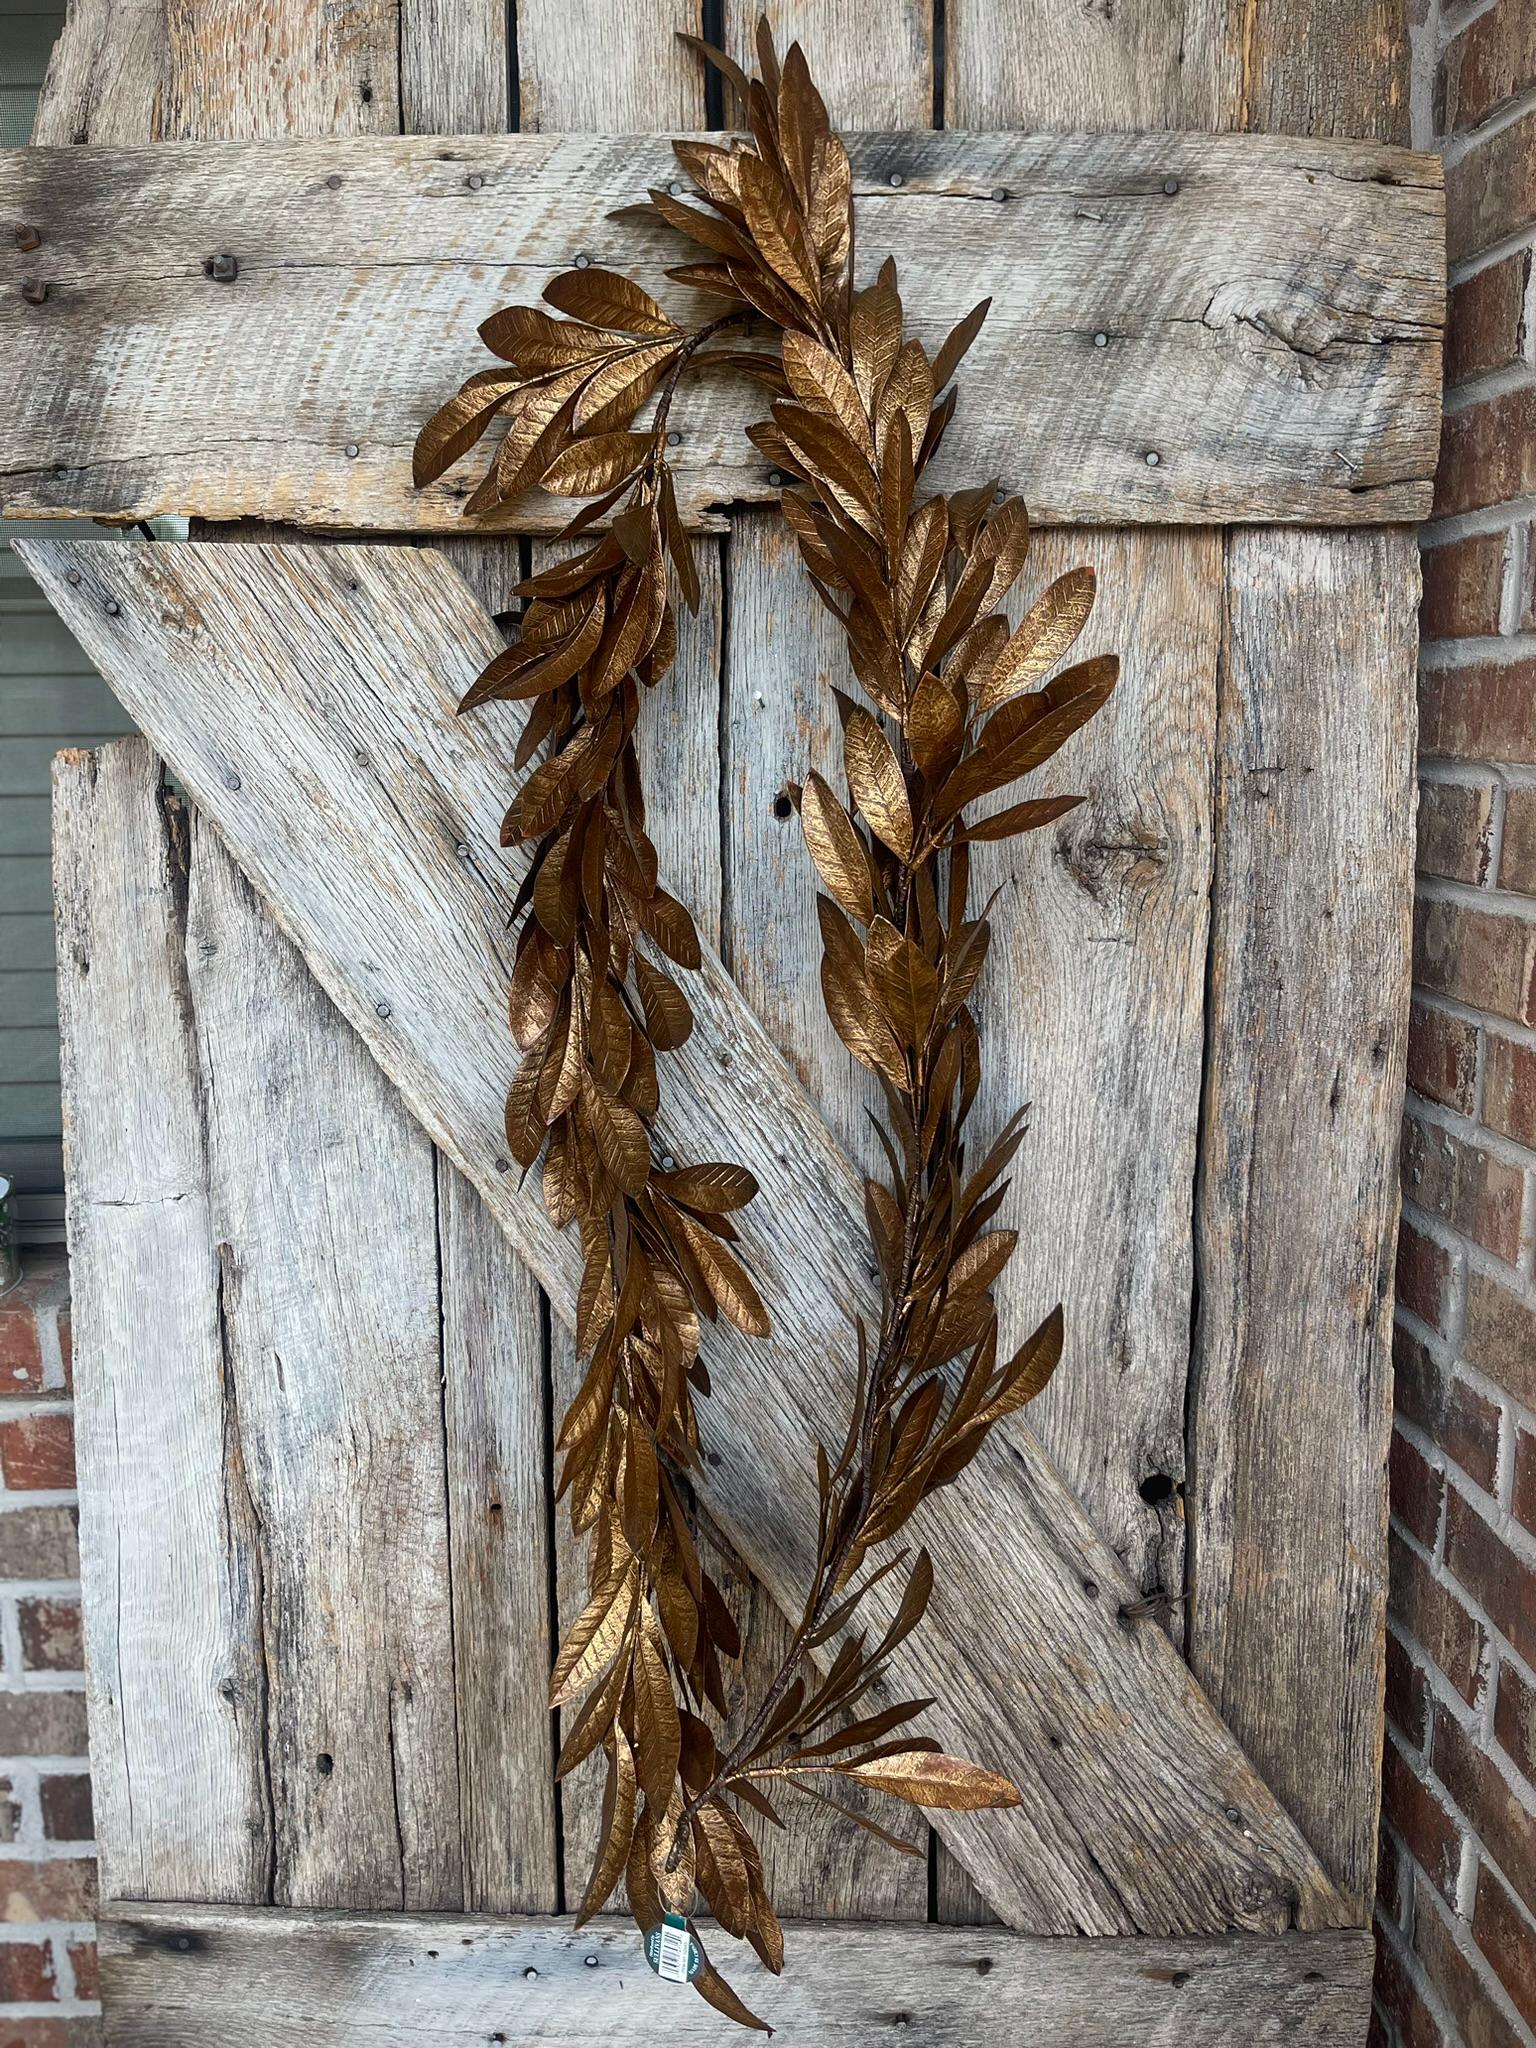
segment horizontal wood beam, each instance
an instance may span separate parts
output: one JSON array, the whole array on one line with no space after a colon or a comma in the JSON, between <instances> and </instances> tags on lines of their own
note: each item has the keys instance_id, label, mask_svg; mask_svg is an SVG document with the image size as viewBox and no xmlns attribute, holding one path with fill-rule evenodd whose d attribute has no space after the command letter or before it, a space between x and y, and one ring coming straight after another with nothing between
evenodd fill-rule
<instances>
[{"instance_id":1,"label":"horizontal wood beam","mask_svg":"<svg viewBox=\"0 0 1536 2048\"><path fill-rule=\"evenodd\" d=\"M331 2048L393 2048L404 2039L450 2048L537 2042L544 2048L608 2048L615 2042L723 2043L730 2029L700 1998L651 1975L629 1922L605 1916L577 1933L569 1918L492 1920L458 1916L320 1914L174 1904L118 1909L100 1924L103 1988L115 2048L282 2048L322 2040ZM1037 1940L995 1928L800 1923L786 1927L787 1973L777 1981L721 1935L710 1946L745 1997L790 2042L874 2048L899 2031L906 2048L969 2048L988 2040L1029 2042L1032 2048L1122 2048L1130 2040L1195 2048L1362 2040L1369 2010L1373 1941L1366 1930L1206 1940Z\"/></svg>"},{"instance_id":2,"label":"horizontal wood beam","mask_svg":"<svg viewBox=\"0 0 1536 2048\"><path fill-rule=\"evenodd\" d=\"M496 136L33 149L0 154L0 215L38 228L39 249L0 248L0 348L11 371L0 394L0 511L17 516L262 518L353 531L461 531L460 508L479 470L471 460L424 494L411 488L409 454L417 427L486 356L475 328L498 305L536 298L550 274L583 256L628 267L681 312L691 299L662 274L683 252L679 237L607 218L678 172L662 137ZM917 331L932 344L983 294L994 308L968 364L960 412L932 475L942 485L998 474L1044 523L1402 522L1427 515L1437 446L1444 304L1443 193L1438 160L1372 144L1253 136L948 134L854 137L863 263L894 252ZM761 394L738 379L692 390L680 412L679 495L692 522L709 525L724 504L776 495L742 427L761 411ZM506 525L548 531L570 508L530 499ZM215 255L236 259L228 282L209 274Z\"/></svg>"},{"instance_id":3,"label":"horizontal wood beam","mask_svg":"<svg viewBox=\"0 0 1536 2048\"><path fill-rule=\"evenodd\" d=\"M456 572L435 552L383 547L159 545L59 541L19 544L33 574L431 1135L473 1182L566 1319L576 1302L577 1252L502 1152L502 1099L514 1058L505 1025L508 895L521 861L495 852L521 714L509 706L463 721L454 706L501 637ZM1020 1425L917 1518L913 1534L933 1551L937 1585L928 1619L892 1664L898 1696L936 1696L931 1726L947 1747L983 1757L1017 1777L1024 1803L1007 1813L937 1817L996 1911L1028 1932L1163 1933L1349 1924L1351 1913L1300 1834L1243 1756L1162 1631L1121 1618L1138 1593L1028 1429ZM850 1318L873 1303L859 1181L752 1011L712 954L688 985L697 1027L665 1072L658 1140L681 1159L737 1158L757 1175L763 1195L744 1215L745 1250L776 1324L771 1344L718 1327L709 1345L716 1390L702 1410L705 1496L733 1542L782 1606L797 1605L813 1568L817 1514L810 1445L840 1429L852 1391ZM888 1613L887 1581L869 1603Z\"/></svg>"}]
</instances>

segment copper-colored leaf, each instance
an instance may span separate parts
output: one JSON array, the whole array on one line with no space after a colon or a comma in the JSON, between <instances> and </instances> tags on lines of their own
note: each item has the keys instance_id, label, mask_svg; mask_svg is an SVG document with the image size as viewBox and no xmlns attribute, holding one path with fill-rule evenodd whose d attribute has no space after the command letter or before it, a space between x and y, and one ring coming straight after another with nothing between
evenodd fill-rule
<instances>
[{"instance_id":1,"label":"copper-colored leaf","mask_svg":"<svg viewBox=\"0 0 1536 2048\"><path fill-rule=\"evenodd\" d=\"M603 1908L625 1868L633 1839L636 1799L636 1771L633 1753L622 1729L615 1724L609 1731L609 1767L599 1824L599 1849L575 1922L578 1928Z\"/></svg>"},{"instance_id":2,"label":"copper-colored leaf","mask_svg":"<svg viewBox=\"0 0 1536 2048\"><path fill-rule=\"evenodd\" d=\"M989 671L974 678L973 703L978 714L990 712L1040 681L1071 647L1088 619L1094 600L1096 580L1092 567L1080 567L1056 579L1026 615Z\"/></svg>"},{"instance_id":3,"label":"copper-colored leaf","mask_svg":"<svg viewBox=\"0 0 1536 2048\"><path fill-rule=\"evenodd\" d=\"M475 374L419 431L413 452L413 483L420 488L436 480L482 438L496 414L523 380L518 374L491 370Z\"/></svg>"},{"instance_id":4,"label":"copper-colored leaf","mask_svg":"<svg viewBox=\"0 0 1536 2048\"><path fill-rule=\"evenodd\" d=\"M824 885L849 916L868 926L874 915L872 880L867 850L845 809L819 774L811 773L802 791L801 818L806 841Z\"/></svg>"},{"instance_id":5,"label":"copper-colored leaf","mask_svg":"<svg viewBox=\"0 0 1536 2048\"><path fill-rule=\"evenodd\" d=\"M768 267L812 309L820 303L819 270L806 243L802 221L776 171L760 157L743 157L740 169L741 202L746 224Z\"/></svg>"},{"instance_id":6,"label":"copper-colored leaf","mask_svg":"<svg viewBox=\"0 0 1536 2048\"><path fill-rule=\"evenodd\" d=\"M649 435L620 431L577 440L557 456L539 479L545 488L560 495L589 496L604 491L634 473L650 452L654 442Z\"/></svg>"},{"instance_id":7,"label":"copper-colored leaf","mask_svg":"<svg viewBox=\"0 0 1536 2048\"><path fill-rule=\"evenodd\" d=\"M692 1209L709 1214L733 1212L749 1204L758 1192L758 1182L747 1169L732 1163L704 1163L656 1174L656 1183L672 1200Z\"/></svg>"},{"instance_id":8,"label":"copper-colored leaf","mask_svg":"<svg viewBox=\"0 0 1536 2048\"><path fill-rule=\"evenodd\" d=\"M647 1033L654 1048L661 1052L674 1050L686 1041L693 1027L693 1015L686 996L671 977L637 953L634 964L637 985L645 1018Z\"/></svg>"},{"instance_id":9,"label":"copper-colored leaf","mask_svg":"<svg viewBox=\"0 0 1536 2048\"><path fill-rule=\"evenodd\" d=\"M1022 1796L1011 1780L962 1758L928 1751L904 1751L870 1763L848 1766L844 1774L873 1789L885 1792L918 1806L948 1810L977 1810L1017 1806Z\"/></svg>"},{"instance_id":10,"label":"copper-colored leaf","mask_svg":"<svg viewBox=\"0 0 1536 2048\"><path fill-rule=\"evenodd\" d=\"M560 1646L550 1681L550 1707L563 1706L606 1668L619 1651L633 1616L636 1582L633 1564L627 1563L599 1585Z\"/></svg>"},{"instance_id":11,"label":"copper-colored leaf","mask_svg":"<svg viewBox=\"0 0 1536 2048\"><path fill-rule=\"evenodd\" d=\"M913 821L900 763L885 733L871 714L857 707L849 717L845 730L845 772L856 804L878 837L902 859L912 853Z\"/></svg>"},{"instance_id":12,"label":"copper-colored leaf","mask_svg":"<svg viewBox=\"0 0 1536 2048\"><path fill-rule=\"evenodd\" d=\"M914 942L902 934L882 916L875 919L869 933L867 956L870 982L885 1014L904 1044L917 1051L924 1046L937 1003L939 986L935 970Z\"/></svg>"},{"instance_id":13,"label":"copper-colored leaf","mask_svg":"<svg viewBox=\"0 0 1536 2048\"><path fill-rule=\"evenodd\" d=\"M748 1335L767 1336L771 1327L767 1313L754 1285L740 1264L708 1229L696 1221L684 1210L674 1211L678 1224L719 1308L734 1325Z\"/></svg>"},{"instance_id":14,"label":"copper-colored leaf","mask_svg":"<svg viewBox=\"0 0 1536 2048\"><path fill-rule=\"evenodd\" d=\"M596 326L664 337L677 333L675 323L646 291L627 277L596 265L559 273L545 287L543 297L560 310Z\"/></svg>"},{"instance_id":15,"label":"copper-colored leaf","mask_svg":"<svg viewBox=\"0 0 1536 2048\"><path fill-rule=\"evenodd\" d=\"M675 1697L655 1622L648 1619L640 1634L635 1665L635 1706L639 1749L638 1768L641 1785L652 1807L664 1808L672 1794L681 1751L681 1726Z\"/></svg>"}]
</instances>

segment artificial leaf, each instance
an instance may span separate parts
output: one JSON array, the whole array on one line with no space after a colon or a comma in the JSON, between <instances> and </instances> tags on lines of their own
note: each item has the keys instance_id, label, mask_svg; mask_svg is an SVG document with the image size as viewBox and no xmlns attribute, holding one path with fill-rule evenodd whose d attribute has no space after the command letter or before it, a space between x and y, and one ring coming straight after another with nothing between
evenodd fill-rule
<instances>
[{"instance_id":1,"label":"artificial leaf","mask_svg":"<svg viewBox=\"0 0 1536 2048\"><path fill-rule=\"evenodd\" d=\"M866 847L844 808L819 774L810 774L801 795L801 819L807 843L824 885L849 916L868 926L874 915L871 872Z\"/></svg>"},{"instance_id":2,"label":"artificial leaf","mask_svg":"<svg viewBox=\"0 0 1536 2048\"><path fill-rule=\"evenodd\" d=\"M966 1760L942 1753L912 1750L845 1767L844 1774L867 1786L922 1807L965 1811L1017 1806L1022 1796L1011 1780Z\"/></svg>"}]
</instances>

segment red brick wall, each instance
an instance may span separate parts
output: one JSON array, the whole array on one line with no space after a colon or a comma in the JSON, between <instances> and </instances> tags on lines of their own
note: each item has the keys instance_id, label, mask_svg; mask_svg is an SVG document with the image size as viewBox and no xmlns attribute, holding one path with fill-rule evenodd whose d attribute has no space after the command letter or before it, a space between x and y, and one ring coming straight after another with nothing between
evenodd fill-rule
<instances>
[{"instance_id":1,"label":"red brick wall","mask_svg":"<svg viewBox=\"0 0 1536 2048\"><path fill-rule=\"evenodd\" d=\"M95 1875L80 1631L67 1275L62 1254L33 1253L20 1286L0 1299L0 2048L93 2048L99 2037L94 1935Z\"/></svg>"},{"instance_id":2,"label":"red brick wall","mask_svg":"<svg viewBox=\"0 0 1536 2048\"><path fill-rule=\"evenodd\" d=\"M1532 1244L1536 1212L1536 393L1532 277L1536 229L1536 0L1479 0L1455 6L1421 5L1416 34L1418 141L1445 152L1452 284L1445 426L1433 521L1425 532L1416 980L1404 1144L1392 1495L1391 1607L1375 2039L1398 2048L1531 2048L1536 2031L1536 1297Z\"/></svg>"}]
</instances>

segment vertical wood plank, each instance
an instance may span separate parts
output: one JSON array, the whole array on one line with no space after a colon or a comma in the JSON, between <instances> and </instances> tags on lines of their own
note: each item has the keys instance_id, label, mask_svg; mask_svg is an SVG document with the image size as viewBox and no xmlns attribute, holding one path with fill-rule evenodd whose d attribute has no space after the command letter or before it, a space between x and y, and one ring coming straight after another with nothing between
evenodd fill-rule
<instances>
[{"instance_id":1,"label":"vertical wood plank","mask_svg":"<svg viewBox=\"0 0 1536 2048\"><path fill-rule=\"evenodd\" d=\"M440 1154L437 1161L443 1321L443 1379L466 1910L501 1913L557 1911L560 1905L551 1718L546 1699L550 1664L548 1427L545 1369L546 1321L541 1291L507 1244L475 1190Z\"/></svg>"},{"instance_id":2,"label":"vertical wood plank","mask_svg":"<svg viewBox=\"0 0 1536 2048\"><path fill-rule=\"evenodd\" d=\"M724 777L728 869L722 957L850 1157L865 1171L875 1171L881 1155L864 1111L884 1104L874 1078L854 1061L826 1015L819 987L820 944L815 906L819 885L787 786L818 770L839 790L844 786L841 735L833 689L858 694L841 628L809 587L795 542L776 512L742 511L732 522Z\"/></svg>"},{"instance_id":3,"label":"vertical wood plank","mask_svg":"<svg viewBox=\"0 0 1536 2048\"><path fill-rule=\"evenodd\" d=\"M425 1908L463 1903L442 1420L433 1150L371 1058L270 922L213 832L193 820L187 920L188 987L197 1034L209 1158L211 1219L223 1283L231 1488L243 1489L259 1532L267 1696L265 1736L274 1810L273 1896L277 1904Z\"/></svg>"},{"instance_id":4,"label":"vertical wood plank","mask_svg":"<svg viewBox=\"0 0 1536 2048\"><path fill-rule=\"evenodd\" d=\"M698 34L702 26L699 0L515 0L516 16L519 125L523 132L688 132L705 126L703 77L700 60L675 40L678 32Z\"/></svg>"},{"instance_id":5,"label":"vertical wood plank","mask_svg":"<svg viewBox=\"0 0 1536 2048\"><path fill-rule=\"evenodd\" d=\"M146 742L125 739L99 751L63 753L55 764L54 844L68 1214L76 1363L76 1429L93 1785L103 1894L125 1899L265 1900L272 1843L265 1752L266 1673L261 1650L261 1569L251 1505L225 1467L234 1421L226 1383L221 1273L214 1247L202 1081L185 960L186 823L161 806L159 764Z\"/></svg>"},{"instance_id":6,"label":"vertical wood plank","mask_svg":"<svg viewBox=\"0 0 1536 2048\"><path fill-rule=\"evenodd\" d=\"M1067 7L1054 0L951 0L947 11L945 121L950 127L1060 130L1172 128L1218 131L1234 126L1241 88L1242 60L1236 32L1238 10L1221 0L1123 0L1110 7Z\"/></svg>"},{"instance_id":7,"label":"vertical wood plank","mask_svg":"<svg viewBox=\"0 0 1536 2048\"><path fill-rule=\"evenodd\" d=\"M1259 133L1368 138L1407 145L1410 141L1408 10L1399 0L1317 0L1300 10L1289 0L1251 0L1248 30L1243 43L1244 68L1241 118L1230 124Z\"/></svg>"},{"instance_id":8,"label":"vertical wood plank","mask_svg":"<svg viewBox=\"0 0 1536 2048\"><path fill-rule=\"evenodd\" d=\"M793 41L800 40L835 127L864 129L928 128L934 124L934 29L932 0L766 0L724 0L724 43L728 52L750 71L753 59L753 37L759 16L766 11L781 56Z\"/></svg>"},{"instance_id":9,"label":"vertical wood plank","mask_svg":"<svg viewBox=\"0 0 1536 2048\"><path fill-rule=\"evenodd\" d=\"M292 136L393 134L400 129L399 0L352 0L340 7L327 0L283 0L254 9L240 0L72 0L40 97L33 133L36 144L133 144L165 140L234 140Z\"/></svg>"},{"instance_id":10,"label":"vertical wood plank","mask_svg":"<svg viewBox=\"0 0 1536 2048\"><path fill-rule=\"evenodd\" d=\"M1084 794L1086 801L1051 828L1008 844L977 847L974 871L978 902L995 891L993 951L978 993L985 1070L980 1129L994 1129L1022 1102L1033 1108L1006 1215L1023 1240L998 1293L1005 1346L1021 1341L1059 1297L1066 1306L1063 1366L1028 1418L1145 1595L1183 1593L1184 1424L1191 1310L1191 1245L1211 863L1211 780L1223 614L1223 554L1219 533L1142 530L1053 532L1040 536L1012 607L1019 614L1053 577L1086 562L1099 576L1095 610L1072 658L1120 651L1122 678L1106 709L1028 784L1032 795Z\"/></svg>"},{"instance_id":11,"label":"vertical wood plank","mask_svg":"<svg viewBox=\"0 0 1536 2048\"><path fill-rule=\"evenodd\" d=\"M1393 0L1327 0L1299 9L1288 0L1173 0L1120 0L1112 7L1064 7L1051 0L950 0L947 16L945 116L947 126L1046 130L1179 129L1208 132L1236 130L1408 141L1405 11Z\"/></svg>"},{"instance_id":12,"label":"vertical wood plank","mask_svg":"<svg viewBox=\"0 0 1536 2048\"><path fill-rule=\"evenodd\" d=\"M656 847L661 875L691 910L702 937L712 948L720 945L722 885L720 814L720 681L724 612L721 544L701 539L695 546L702 597L697 616L680 611L675 666L644 707L637 731L637 749L647 801L647 829ZM561 1782L566 1901L572 1907L581 1897L596 1853L605 1768L604 1758L594 1755ZM557 1596L561 1627L566 1627L586 1603L585 1543L573 1540L564 1506L559 1507L555 1533ZM571 1332L561 1323L551 1328L553 1411L557 1420L579 1388L582 1377ZM728 1570L728 1553L706 1525L698 1530L704 1561L720 1575ZM535 544L535 567L570 551L557 544ZM621 1884L608 1910L623 1910L625 1895ZM663 1090L667 1084L665 1062L659 1075Z\"/></svg>"},{"instance_id":13,"label":"vertical wood plank","mask_svg":"<svg viewBox=\"0 0 1536 2048\"><path fill-rule=\"evenodd\" d=\"M511 88L508 37L508 0L400 0L400 126L403 133L461 135L504 133L508 130Z\"/></svg>"},{"instance_id":14,"label":"vertical wood plank","mask_svg":"<svg viewBox=\"0 0 1536 2048\"><path fill-rule=\"evenodd\" d=\"M815 873L784 785L816 767L842 787L841 744L832 687L854 690L843 635L807 583L796 547L773 512L742 512L732 521L724 777L726 901L722 957L855 1163L872 1170L879 1153L864 1110L879 1102L878 1090L848 1054L826 1016L820 993ZM767 9L781 52L799 38L835 121L849 128L932 125L933 8L923 0L885 0L859 7L842 0L783 0ZM791 1829L782 1832L750 1818L780 1911L849 1918L925 1919L928 1911L929 1862L937 1849L919 1815L877 1798L858 1802L888 1831L930 1852L924 1859L907 1857L833 1813L797 1799ZM771 1677L788 1647L789 1627L772 1603L758 1594L751 1602L743 1685L754 1696ZM726 0L726 44L748 66L757 6Z\"/></svg>"},{"instance_id":15,"label":"vertical wood plank","mask_svg":"<svg viewBox=\"0 0 1536 2048\"><path fill-rule=\"evenodd\" d=\"M1229 537L1229 652L1222 686L1206 1131L1197 1221L1200 1297L1192 1410L1194 1485L1192 1664L1211 1699L1368 1924L1374 1877L1386 1557L1383 1470L1390 1430L1390 1337L1397 1202L1397 1127L1404 1082L1413 856L1417 552L1411 532L1388 530L1345 535L1247 529Z\"/></svg>"}]
</instances>

